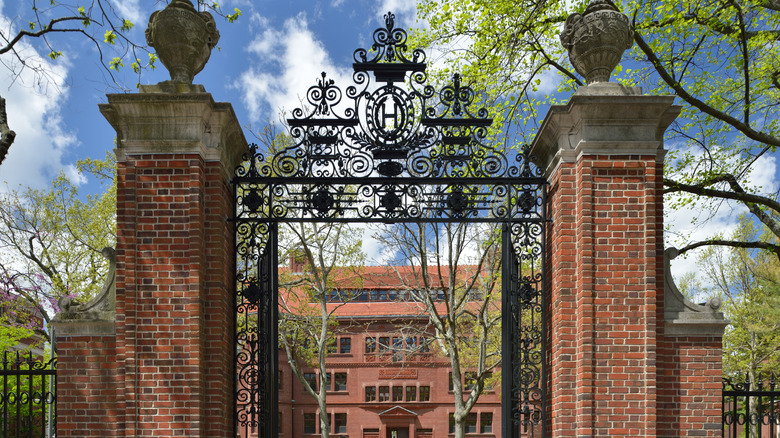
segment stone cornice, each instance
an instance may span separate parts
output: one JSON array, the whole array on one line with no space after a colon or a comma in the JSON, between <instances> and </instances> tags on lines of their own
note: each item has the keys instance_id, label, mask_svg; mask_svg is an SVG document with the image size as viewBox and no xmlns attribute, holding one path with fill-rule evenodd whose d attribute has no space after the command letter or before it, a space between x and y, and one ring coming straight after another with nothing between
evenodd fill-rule
<instances>
[{"instance_id":1,"label":"stone cornice","mask_svg":"<svg viewBox=\"0 0 780 438\"><path fill-rule=\"evenodd\" d=\"M117 156L120 161L124 160L127 156L157 154L198 154L206 161L220 161L229 173L241 162L242 156L248 149L247 142L231 104L214 101L210 93L199 92L167 92L157 91L135 94L108 94L108 103L99 105L100 111L117 132Z\"/></svg>"},{"instance_id":2,"label":"stone cornice","mask_svg":"<svg viewBox=\"0 0 780 438\"><path fill-rule=\"evenodd\" d=\"M575 162L585 155L656 155L658 162L662 161L665 154L663 147L663 134L682 108L673 104L675 96L647 96L635 94L637 90L624 88L616 84L601 84L592 90L579 92L573 96L567 105L554 106L550 108L531 147L532 155L536 156L538 165L544 169L548 178L555 172L562 162Z\"/></svg>"}]
</instances>

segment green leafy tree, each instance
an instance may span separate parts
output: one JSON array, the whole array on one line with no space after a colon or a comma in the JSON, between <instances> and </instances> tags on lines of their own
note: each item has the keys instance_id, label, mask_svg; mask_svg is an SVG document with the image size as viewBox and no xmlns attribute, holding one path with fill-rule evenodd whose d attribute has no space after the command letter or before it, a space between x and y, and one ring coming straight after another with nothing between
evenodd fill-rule
<instances>
[{"instance_id":1,"label":"green leafy tree","mask_svg":"<svg viewBox=\"0 0 780 438\"><path fill-rule=\"evenodd\" d=\"M691 207L703 211L697 222L705 221L730 203L740 204L774 236L780 236L780 204L772 188L751 185L751 175L764 157L775 153L780 143L780 122L776 116L780 97L780 68L776 60L780 54L780 4L775 0L681 0L658 0L634 2L620 0L613 4L627 15L635 30L635 44L618 70L618 80L627 85L640 85L650 94L675 94L684 111L667 133L667 143L673 147L666 161L665 192L672 208ZM503 124L507 145L530 141L536 133L547 105L557 104L582 82L572 67L558 37L561 27L570 13L584 11L587 1L568 2L556 0L491 1L479 0L420 0L417 14L431 26L416 33L417 44L436 47L445 54L443 70L460 70L468 81L487 87L487 102ZM765 249L780 255L780 248L760 233L755 241L713 237L697 242L684 242L681 252L712 245Z\"/></svg>"},{"instance_id":2,"label":"green leafy tree","mask_svg":"<svg viewBox=\"0 0 780 438\"><path fill-rule=\"evenodd\" d=\"M414 275L399 271L399 280L412 299L421 304L433 330L433 338L439 350L450 362L452 378L454 437L464 438L469 414L485 390L501 380L496 368L500 365L501 347L500 242L497 229L465 224L418 224L399 224L388 229L378 237L384 245L397 251L395 263L413 268ZM425 327L419 329L426 335L431 335Z\"/></svg>"},{"instance_id":3,"label":"green leafy tree","mask_svg":"<svg viewBox=\"0 0 780 438\"><path fill-rule=\"evenodd\" d=\"M731 324L726 330L724 337L724 374L733 376L747 373L753 382L760 373L780 372L780 263L770 252L741 248L723 248L713 247L706 250L701 256L702 270L707 280L712 283L711 293L723 297L723 309ZM762 232L744 216L731 239L757 239L756 234Z\"/></svg>"},{"instance_id":4,"label":"green leafy tree","mask_svg":"<svg viewBox=\"0 0 780 438\"><path fill-rule=\"evenodd\" d=\"M0 316L0 356L5 352L10 352L12 348L18 345L20 341L29 338L33 336L33 331L23 326L18 325L15 321L9 319L7 316Z\"/></svg>"},{"instance_id":5,"label":"green leafy tree","mask_svg":"<svg viewBox=\"0 0 780 438\"><path fill-rule=\"evenodd\" d=\"M54 83L52 73L44 62L35 54L23 49L23 43L29 40L37 41L36 48L43 52L52 62L71 55L67 50L66 35L77 36L89 42L95 48L98 60L111 82L122 89L126 89L114 73L127 63L139 77L146 68L155 68L157 57L147 49L145 42L136 40L131 31L137 25L127 18L120 16L115 5L106 0L77 0L69 1L47 0L21 0L15 9L16 16L11 18L11 25L0 30L0 60L15 78L25 70L31 70L35 76L37 84ZM15 140L16 134L7 123L6 102L0 95L0 165L4 159L8 150ZM235 21L242 14L238 8L231 13L223 11L218 2L205 0L197 0L198 9L209 10L231 22Z\"/></svg>"},{"instance_id":6,"label":"green leafy tree","mask_svg":"<svg viewBox=\"0 0 780 438\"><path fill-rule=\"evenodd\" d=\"M780 372L780 263L774 255L767 251L745 248L710 247L703 252L700 261L705 278L713 285L710 292L723 298L723 310L731 323L726 329L723 341L723 353L724 376L741 381L748 376L753 390L757 390L756 383L759 376ZM738 228L730 239L744 241L757 238L762 231L748 219L743 217ZM757 412L757 399L750 397L747 408L749 413ZM755 424L750 429L751 437L756 435ZM763 238L767 241L778 241L770 236Z\"/></svg>"},{"instance_id":7,"label":"green leafy tree","mask_svg":"<svg viewBox=\"0 0 780 438\"><path fill-rule=\"evenodd\" d=\"M52 314L58 310L57 303L60 297L69 296L83 302L99 292L109 264L101 254L102 248L116 245L116 197L115 162L112 153L107 153L105 160L86 159L77 163L78 170L96 178L104 192L83 196L76 185L63 174L58 175L48 190L24 189L10 190L0 194L0 296L1 304L13 310L15 323L33 330L48 341L49 337L41 325L32 323L35 318L43 318L48 326Z\"/></svg>"}]
</instances>

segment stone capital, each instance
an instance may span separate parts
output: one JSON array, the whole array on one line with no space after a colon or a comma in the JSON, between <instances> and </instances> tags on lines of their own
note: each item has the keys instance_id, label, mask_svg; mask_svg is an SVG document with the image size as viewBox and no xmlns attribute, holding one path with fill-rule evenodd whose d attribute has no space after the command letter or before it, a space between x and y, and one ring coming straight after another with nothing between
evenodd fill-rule
<instances>
[{"instance_id":1,"label":"stone capital","mask_svg":"<svg viewBox=\"0 0 780 438\"><path fill-rule=\"evenodd\" d=\"M663 135L666 129L679 114L681 107L673 104L675 96L652 96L638 95L635 88L623 87L617 84L601 84L596 87L592 86L584 87L573 96L568 104L551 107L531 147L531 153L537 157L537 162L549 178L563 162L576 162L582 155L656 155L659 162L664 158Z\"/></svg>"},{"instance_id":2,"label":"stone capital","mask_svg":"<svg viewBox=\"0 0 780 438\"><path fill-rule=\"evenodd\" d=\"M215 102L209 92L167 92L161 89L156 92L147 92L135 94L108 94L108 103L99 105L100 111L117 132L117 156L120 161L131 155L164 154L198 154L206 161L220 161L230 173L234 167L240 163L243 153L248 152L247 142L236 116L230 103Z\"/></svg>"}]
</instances>

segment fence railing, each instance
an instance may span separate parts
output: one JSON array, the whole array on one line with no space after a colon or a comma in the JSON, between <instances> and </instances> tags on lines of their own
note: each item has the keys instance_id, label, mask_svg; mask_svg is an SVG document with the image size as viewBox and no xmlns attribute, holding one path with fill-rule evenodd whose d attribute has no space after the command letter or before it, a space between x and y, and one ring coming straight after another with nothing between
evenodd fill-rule
<instances>
[{"instance_id":1,"label":"fence railing","mask_svg":"<svg viewBox=\"0 0 780 438\"><path fill-rule=\"evenodd\" d=\"M31 353L3 352L0 367L0 438L39 438L50 438L54 436L56 419L56 358L46 361Z\"/></svg>"},{"instance_id":2,"label":"fence railing","mask_svg":"<svg viewBox=\"0 0 780 438\"><path fill-rule=\"evenodd\" d=\"M757 376L752 382L749 376L723 379L723 436L729 438L780 438L780 382L775 374L768 376Z\"/></svg>"}]
</instances>

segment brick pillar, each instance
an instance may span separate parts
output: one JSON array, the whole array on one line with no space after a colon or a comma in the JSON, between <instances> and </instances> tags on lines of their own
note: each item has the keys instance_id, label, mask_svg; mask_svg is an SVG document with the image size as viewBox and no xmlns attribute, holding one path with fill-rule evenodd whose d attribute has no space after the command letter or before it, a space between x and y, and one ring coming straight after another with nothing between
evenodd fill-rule
<instances>
[{"instance_id":1,"label":"brick pillar","mask_svg":"<svg viewBox=\"0 0 780 438\"><path fill-rule=\"evenodd\" d=\"M116 429L97 435L124 437L231 437L233 417L233 311L232 307L233 255L233 232L227 220L231 215L232 193L229 180L243 153L248 151L246 141L230 104L214 102L201 86L184 86L177 90L162 86L141 86L141 93L108 95L108 104L101 105L101 111L117 132L117 165L118 169L115 332L106 362L116 364L115 389ZM84 351L94 357L97 338L83 338ZM75 418L59 425L64 431L72 427L80 430L85 421ZM75 352L60 340L60 357L70 358ZM89 392L98 391L100 383L88 382ZM73 372L60 367L60 376ZM62 394L70 390L67 385L59 388Z\"/></svg>"},{"instance_id":2,"label":"brick pillar","mask_svg":"<svg viewBox=\"0 0 780 438\"><path fill-rule=\"evenodd\" d=\"M622 87L616 84L598 84L580 88L567 105L552 107L531 149L547 173L550 182L549 205L552 218L548 239L548 264L551 292L550 350L551 370L549 393L552 437L627 437L686 436L685 428L669 429L666 407L660 406L659 394L671 389L659 385L684 385L702 378L694 371L672 383L660 375L668 370L667 363L687 358L694 349L698 354L708 347L707 354L713 358L721 352L714 343L674 349L664 336L663 189L663 133L679 112L672 96L645 96L637 89ZM692 406L677 405L678 412L687 412ZM707 379L714 381L714 374L706 374Z\"/></svg>"}]
</instances>

